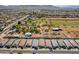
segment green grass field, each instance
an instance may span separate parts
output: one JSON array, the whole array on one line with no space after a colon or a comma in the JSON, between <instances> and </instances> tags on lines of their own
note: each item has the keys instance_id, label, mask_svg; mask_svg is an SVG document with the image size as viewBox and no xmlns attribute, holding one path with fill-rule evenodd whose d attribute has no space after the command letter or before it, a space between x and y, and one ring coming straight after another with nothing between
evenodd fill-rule
<instances>
[{"instance_id":1,"label":"green grass field","mask_svg":"<svg viewBox=\"0 0 79 59\"><path fill-rule=\"evenodd\" d=\"M54 25L59 25L70 26L79 26L79 22L69 21L55 21L55 20L50 22Z\"/></svg>"}]
</instances>

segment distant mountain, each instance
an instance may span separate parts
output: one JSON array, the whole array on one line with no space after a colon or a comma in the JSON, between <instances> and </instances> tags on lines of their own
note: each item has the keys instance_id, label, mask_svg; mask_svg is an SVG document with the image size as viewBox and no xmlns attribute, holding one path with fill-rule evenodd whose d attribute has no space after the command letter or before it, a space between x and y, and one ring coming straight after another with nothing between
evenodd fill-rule
<instances>
[{"instance_id":1,"label":"distant mountain","mask_svg":"<svg viewBox=\"0 0 79 59\"><path fill-rule=\"evenodd\" d=\"M79 5L57 5L56 7L62 8L65 9L79 9Z\"/></svg>"},{"instance_id":2,"label":"distant mountain","mask_svg":"<svg viewBox=\"0 0 79 59\"><path fill-rule=\"evenodd\" d=\"M41 9L54 10L58 10L65 9L69 10L74 9L72 10L77 9L79 9L79 5L10 5L8 6L0 5L0 9L30 9L28 10L33 9Z\"/></svg>"},{"instance_id":3,"label":"distant mountain","mask_svg":"<svg viewBox=\"0 0 79 59\"><path fill-rule=\"evenodd\" d=\"M50 9L50 10L54 9L58 9L60 8L52 5L12 5L6 6L0 5L0 9Z\"/></svg>"}]
</instances>

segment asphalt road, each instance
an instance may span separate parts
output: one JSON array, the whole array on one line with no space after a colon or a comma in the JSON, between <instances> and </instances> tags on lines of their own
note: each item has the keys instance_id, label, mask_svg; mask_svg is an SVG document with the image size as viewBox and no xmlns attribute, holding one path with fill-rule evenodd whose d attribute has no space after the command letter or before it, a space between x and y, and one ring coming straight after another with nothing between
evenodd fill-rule
<instances>
[{"instance_id":1,"label":"asphalt road","mask_svg":"<svg viewBox=\"0 0 79 59\"><path fill-rule=\"evenodd\" d=\"M57 49L59 50L52 50L52 52L48 49L40 49L36 50L34 49L29 48L25 49L0 49L0 53L4 54L8 54L12 53L15 54L13 53L24 54L30 54L28 53L33 54L63 54L61 53L66 54L79 54L79 50L71 49L73 50L66 50L68 49L63 50Z\"/></svg>"}]
</instances>

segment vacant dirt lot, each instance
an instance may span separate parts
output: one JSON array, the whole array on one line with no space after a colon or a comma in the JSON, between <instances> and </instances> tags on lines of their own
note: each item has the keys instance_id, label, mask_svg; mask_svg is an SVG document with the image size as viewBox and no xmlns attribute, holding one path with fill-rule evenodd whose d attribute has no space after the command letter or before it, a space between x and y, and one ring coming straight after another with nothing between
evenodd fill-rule
<instances>
[{"instance_id":1,"label":"vacant dirt lot","mask_svg":"<svg viewBox=\"0 0 79 59\"><path fill-rule=\"evenodd\" d=\"M65 31L79 31L79 28L64 28Z\"/></svg>"}]
</instances>

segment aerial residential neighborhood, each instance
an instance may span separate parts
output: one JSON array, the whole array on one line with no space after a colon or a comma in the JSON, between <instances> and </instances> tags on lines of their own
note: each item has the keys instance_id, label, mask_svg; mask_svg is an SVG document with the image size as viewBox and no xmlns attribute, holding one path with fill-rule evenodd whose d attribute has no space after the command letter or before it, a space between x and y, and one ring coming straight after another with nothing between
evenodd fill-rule
<instances>
[{"instance_id":1,"label":"aerial residential neighborhood","mask_svg":"<svg viewBox=\"0 0 79 59\"><path fill-rule=\"evenodd\" d=\"M16 53L20 54L27 53L37 54L44 53L52 54L53 53L79 53L79 7L78 5L76 9L76 4L74 8L74 6L67 6L70 7L70 8L64 7L61 8L60 6L46 5L21 5L15 6L17 5L11 6L12 5L6 6L0 5L0 53L9 53L11 54ZM72 7L73 7L72 10L71 7Z\"/></svg>"}]
</instances>

